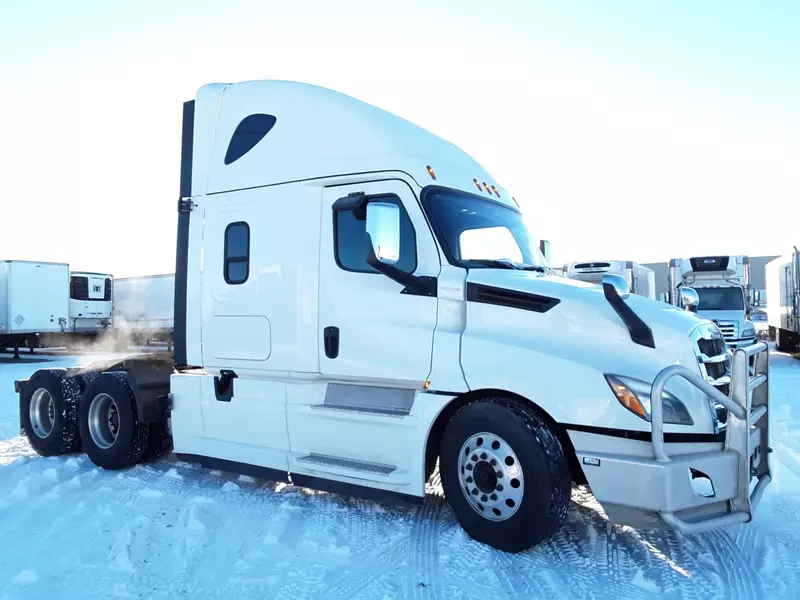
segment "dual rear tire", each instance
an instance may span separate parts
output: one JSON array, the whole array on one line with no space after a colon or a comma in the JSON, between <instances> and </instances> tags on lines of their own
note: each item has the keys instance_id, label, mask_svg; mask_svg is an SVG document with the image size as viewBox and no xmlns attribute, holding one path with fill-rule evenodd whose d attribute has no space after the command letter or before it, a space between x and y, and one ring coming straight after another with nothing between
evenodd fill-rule
<instances>
[{"instance_id":1,"label":"dual rear tire","mask_svg":"<svg viewBox=\"0 0 800 600\"><path fill-rule=\"evenodd\" d=\"M82 448L96 466L111 470L121 469L156 459L168 451L171 443L165 422L139 423L135 397L128 382L127 373L114 371L101 373L87 372L71 374L64 369L47 369L36 372L25 387L21 399L20 410L23 430L32 446L41 456L55 456L76 452Z\"/></svg>"}]
</instances>

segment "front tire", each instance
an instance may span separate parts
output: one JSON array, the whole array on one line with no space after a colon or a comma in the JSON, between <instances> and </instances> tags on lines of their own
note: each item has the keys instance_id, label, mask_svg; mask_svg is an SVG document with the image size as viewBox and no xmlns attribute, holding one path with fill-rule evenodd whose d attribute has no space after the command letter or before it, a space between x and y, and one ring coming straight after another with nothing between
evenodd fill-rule
<instances>
[{"instance_id":1,"label":"front tire","mask_svg":"<svg viewBox=\"0 0 800 600\"><path fill-rule=\"evenodd\" d=\"M554 533L566 519L571 495L571 481L568 460L556 436L533 410L519 403L503 398L492 398L466 405L457 412L448 424L442 439L440 462L440 473L445 495L461 526L472 539L506 552L519 552L541 543Z\"/></svg>"},{"instance_id":2,"label":"front tire","mask_svg":"<svg viewBox=\"0 0 800 600\"><path fill-rule=\"evenodd\" d=\"M79 421L82 441L84 450L94 464L102 468L113 470L123 469L134 465L140 461L148 445L150 430L149 424L139 424L135 399L125 372L107 372L99 375L87 384L80 407Z\"/></svg>"}]
</instances>

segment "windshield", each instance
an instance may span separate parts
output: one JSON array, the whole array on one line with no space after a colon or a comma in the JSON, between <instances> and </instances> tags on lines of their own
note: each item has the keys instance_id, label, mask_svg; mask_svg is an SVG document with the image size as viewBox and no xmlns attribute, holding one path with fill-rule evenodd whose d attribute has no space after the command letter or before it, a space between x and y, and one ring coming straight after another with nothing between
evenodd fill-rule
<instances>
[{"instance_id":1,"label":"windshield","mask_svg":"<svg viewBox=\"0 0 800 600\"><path fill-rule=\"evenodd\" d=\"M744 310L744 298L742 288L730 287L732 288L695 288L699 296L700 301L698 307L698 311L709 310Z\"/></svg>"},{"instance_id":2,"label":"windshield","mask_svg":"<svg viewBox=\"0 0 800 600\"><path fill-rule=\"evenodd\" d=\"M548 266L544 257L531 236L520 212L497 202L450 190L435 190L425 194L425 204L447 257L451 263L467 268L530 268L540 270Z\"/></svg>"}]
</instances>

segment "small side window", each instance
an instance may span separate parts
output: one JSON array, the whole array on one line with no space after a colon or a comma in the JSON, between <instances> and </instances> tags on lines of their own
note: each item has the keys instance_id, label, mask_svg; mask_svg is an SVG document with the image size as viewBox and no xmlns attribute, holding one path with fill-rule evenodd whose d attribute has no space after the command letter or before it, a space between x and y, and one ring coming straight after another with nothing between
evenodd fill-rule
<instances>
[{"instance_id":1,"label":"small side window","mask_svg":"<svg viewBox=\"0 0 800 600\"><path fill-rule=\"evenodd\" d=\"M224 161L224 165L229 165L242 157L255 147L270 131L274 126L276 122L276 117L268 114L253 114L244 118L237 127L232 136L227 149Z\"/></svg>"},{"instance_id":2,"label":"small side window","mask_svg":"<svg viewBox=\"0 0 800 600\"><path fill-rule=\"evenodd\" d=\"M248 280L249 272L250 228L246 222L236 222L228 225L225 230L224 253L224 276L226 283L233 285L242 284Z\"/></svg>"}]
</instances>

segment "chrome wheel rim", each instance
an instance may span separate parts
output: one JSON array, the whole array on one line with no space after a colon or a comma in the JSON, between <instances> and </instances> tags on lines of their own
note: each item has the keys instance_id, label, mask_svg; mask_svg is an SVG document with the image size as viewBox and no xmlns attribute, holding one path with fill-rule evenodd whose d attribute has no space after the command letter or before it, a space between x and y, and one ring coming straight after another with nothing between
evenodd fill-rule
<instances>
[{"instance_id":1,"label":"chrome wheel rim","mask_svg":"<svg viewBox=\"0 0 800 600\"><path fill-rule=\"evenodd\" d=\"M88 422L89 433L95 445L102 449L109 449L115 442L119 433L119 415L117 406L113 398L107 394L101 393L93 398L89 407Z\"/></svg>"},{"instance_id":2,"label":"chrome wheel rim","mask_svg":"<svg viewBox=\"0 0 800 600\"><path fill-rule=\"evenodd\" d=\"M462 445L457 468L462 491L471 507L484 518L494 521L503 521L513 516L521 505L524 493L524 479L522 469L517 456L509 444L497 434L482 432L473 435Z\"/></svg>"},{"instance_id":3,"label":"chrome wheel rim","mask_svg":"<svg viewBox=\"0 0 800 600\"><path fill-rule=\"evenodd\" d=\"M32 430L35 435L42 439L47 438L53 430L55 418L55 404L49 391L43 388L36 389L32 396L29 408L29 416Z\"/></svg>"}]
</instances>

